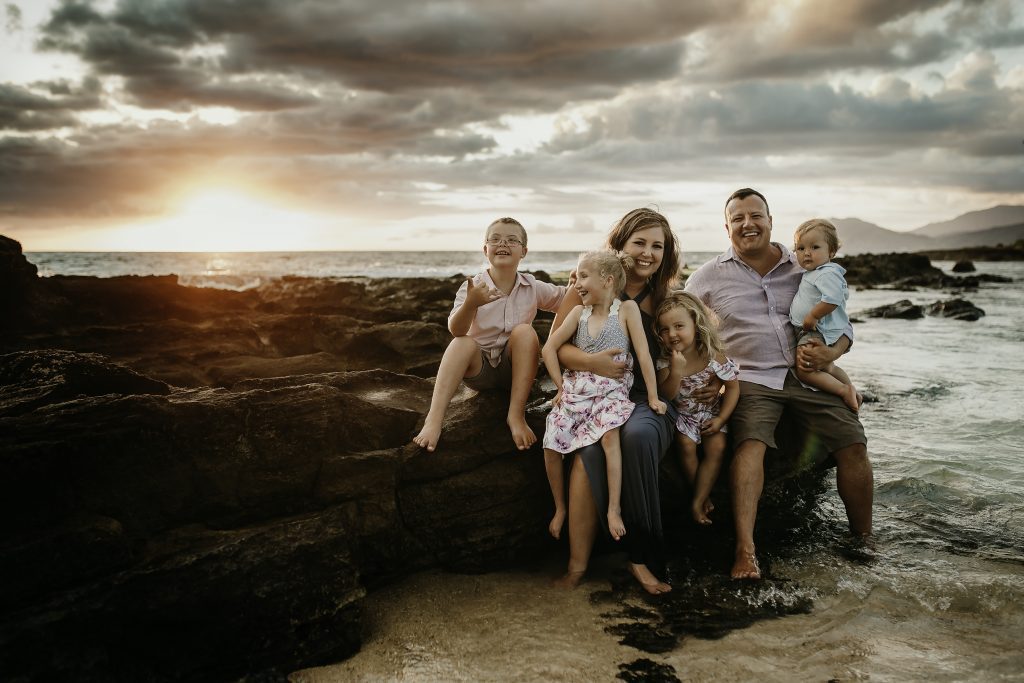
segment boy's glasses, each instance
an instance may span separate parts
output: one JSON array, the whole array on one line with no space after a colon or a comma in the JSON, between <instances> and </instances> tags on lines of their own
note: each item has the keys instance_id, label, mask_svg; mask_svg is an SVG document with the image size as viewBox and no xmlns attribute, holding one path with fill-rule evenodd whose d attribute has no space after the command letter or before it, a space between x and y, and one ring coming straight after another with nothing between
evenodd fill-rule
<instances>
[{"instance_id":1,"label":"boy's glasses","mask_svg":"<svg viewBox=\"0 0 1024 683\"><path fill-rule=\"evenodd\" d=\"M514 247L519 247L523 246L523 242L517 237L512 236L506 237L493 236L486 238L485 242L489 245L496 246L503 244Z\"/></svg>"}]
</instances>

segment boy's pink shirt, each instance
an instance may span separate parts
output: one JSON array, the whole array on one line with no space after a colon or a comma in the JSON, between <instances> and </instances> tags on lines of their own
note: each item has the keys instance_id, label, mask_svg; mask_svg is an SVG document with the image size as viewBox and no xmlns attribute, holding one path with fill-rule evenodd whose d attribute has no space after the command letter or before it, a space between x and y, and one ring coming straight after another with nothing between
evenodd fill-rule
<instances>
[{"instance_id":1,"label":"boy's pink shirt","mask_svg":"<svg viewBox=\"0 0 1024 683\"><path fill-rule=\"evenodd\" d=\"M538 309L556 312L566 292L565 287L536 280L532 274L517 273L516 283L509 295L479 307L467 335L474 339L486 354L492 367L496 367L515 325L532 323ZM467 295L467 283L463 282L456 295L450 318L464 303ZM474 286L484 286L494 288L495 284L487 271L474 276Z\"/></svg>"}]
</instances>

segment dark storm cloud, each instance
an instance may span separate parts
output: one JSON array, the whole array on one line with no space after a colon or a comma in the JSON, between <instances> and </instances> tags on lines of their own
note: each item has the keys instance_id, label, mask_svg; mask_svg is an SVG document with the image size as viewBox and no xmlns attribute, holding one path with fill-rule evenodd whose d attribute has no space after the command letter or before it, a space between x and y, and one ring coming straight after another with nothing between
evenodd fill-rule
<instances>
[{"instance_id":1,"label":"dark storm cloud","mask_svg":"<svg viewBox=\"0 0 1024 683\"><path fill-rule=\"evenodd\" d=\"M98 109L101 105L100 84L97 78L86 78L81 85L73 86L66 81L40 82L27 87L10 84L0 84L0 130L34 131L73 126L78 123L74 113L85 110Z\"/></svg>"},{"instance_id":2,"label":"dark storm cloud","mask_svg":"<svg viewBox=\"0 0 1024 683\"><path fill-rule=\"evenodd\" d=\"M4 7L5 21L5 27L8 33L12 34L22 30L22 13L20 8L16 5L7 2Z\"/></svg>"}]
</instances>

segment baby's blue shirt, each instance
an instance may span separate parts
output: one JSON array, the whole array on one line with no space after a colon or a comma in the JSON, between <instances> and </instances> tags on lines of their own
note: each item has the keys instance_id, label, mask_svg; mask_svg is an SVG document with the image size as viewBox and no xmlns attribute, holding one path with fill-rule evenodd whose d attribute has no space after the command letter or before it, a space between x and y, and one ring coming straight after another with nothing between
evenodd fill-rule
<instances>
[{"instance_id":1,"label":"baby's blue shirt","mask_svg":"<svg viewBox=\"0 0 1024 683\"><path fill-rule=\"evenodd\" d=\"M844 277L846 270L837 264L829 262L803 274L797 293L792 301L790 315L792 324L801 329L804 319L815 305L823 301L837 306L833 312L818 320L817 330L823 335L828 346L834 344L843 334L849 324L849 318L844 306L849 296L848 287Z\"/></svg>"}]
</instances>

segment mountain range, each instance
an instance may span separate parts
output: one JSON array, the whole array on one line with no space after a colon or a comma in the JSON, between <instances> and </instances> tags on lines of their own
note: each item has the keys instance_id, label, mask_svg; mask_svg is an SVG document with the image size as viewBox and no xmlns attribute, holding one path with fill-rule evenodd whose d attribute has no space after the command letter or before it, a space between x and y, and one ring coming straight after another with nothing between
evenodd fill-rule
<instances>
[{"instance_id":1,"label":"mountain range","mask_svg":"<svg viewBox=\"0 0 1024 683\"><path fill-rule=\"evenodd\" d=\"M831 219L838 229L843 246L841 252L845 254L894 252L912 252L930 250L982 246L1010 245L1024 238L1024 205L1000 205L987 209L965 213L951 220L928 224L910 231L895 231L855 218L835 218Z\"/></svg>"}]
</instances>

